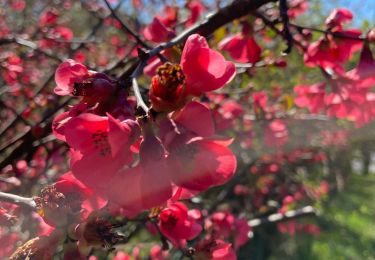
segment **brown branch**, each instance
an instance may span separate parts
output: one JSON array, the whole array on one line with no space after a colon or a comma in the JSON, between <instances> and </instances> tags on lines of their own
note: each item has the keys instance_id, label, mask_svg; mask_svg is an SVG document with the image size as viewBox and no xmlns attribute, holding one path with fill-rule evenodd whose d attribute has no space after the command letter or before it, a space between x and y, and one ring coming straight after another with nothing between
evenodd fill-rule
<instances>
[{"instance_id":1,"label":"brown branch","mask_svg":"<svg viewBox=\"0 0 375 260\"><path fill-rule=\"evenodd\" d=\"M284 54L288 54L291 52L293 45L293 37L289 29L289 21L287 1L285 0L279 0L279 6L280 16L282 20L283 25L283 29L282 31L285 39L287 43L287 47L283 52Z\"/></svg>"},{"instance_id":2,"label":"brown branch","mask_svg":"<svg viewBox=\"0 0 375 260\"><path fill-rule=\"evenodd\" d=\"M355 36L349 35L344 32L336 32L329 30L324 30L316 28L305 26L298 25L296 24L290 23L289 25L295 28L300 31L305 30L309 30L315 32L319 32L319 33L332 35L334 37L338 38L351 39L361 41L365 41L366 39L366 37L362 36Z\"/></svg>"},{"instance_id":3,"label":"brown branch","mask_svg":"<svg viewBox=\"0 0 375 260\"><path fill-rule=\"evenodd\" d=\"M160 54L163 50L167 49L184 42L190 35L197 33L202 36L206 37L210 35L217 29L224 25L242 17L256 11L258 8L267 3L277 1L275 0L237 0L229 5L219 10L213 14L207 17L202 21L185 30L180 34L171 40L160 44L154 48L144 53L147 55L140 61L122 74L119 78L124 80L132 74L134 70L139 70L143 71L145 65L147 60L155 56Z\"/></svg>"},{"instance_id":4,"label":"brown branch","mask_svg":"<svg viewBox=\"0 0 375 260\"><path fill-rule=\"evenodd\" d=\"M116 13L114 9L113 9L110 4L107 0L103 0L110 11L111 12L111 16L120 23L121 27L135 39L138 44L147 49L151 49L151 46L150 46L141 39L139 35L132 31L120 18Z\"/></svg>"}]
</instances>

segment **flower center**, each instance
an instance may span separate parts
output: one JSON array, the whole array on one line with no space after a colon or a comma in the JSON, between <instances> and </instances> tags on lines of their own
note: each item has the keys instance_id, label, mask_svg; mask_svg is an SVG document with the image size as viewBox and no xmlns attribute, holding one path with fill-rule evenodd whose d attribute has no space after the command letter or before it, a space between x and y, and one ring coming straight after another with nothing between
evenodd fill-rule
<instances>
[{"instance_id":1,"label":"flower center","mask_svg":"<svg viewBox=\"0 0 375 260\"><path fill-rule=\"evenodd\" d=\"M105 132L101 130L97 130L96 132L92 134L91 138L95 148L98 150L100 155L103 156L103 157L111 154L111 149L110 145L108 141L108 134Z\"/></svg>"},{"instance_id":2,"label":"flower center","mask_svg":"<svg viewBox=\"0 0 375 260\"><path fill-rule=\"evenodd\" d=\"M87 96L88 94L89 89L91 89L93 85L94 84L90 81L85 81L81 82L75 82L73 86L72 96Z\"/></svg>"},{"instance_id":3,"label":"flower center","mask_svg":"<svg viewBox=\"0 0 375 260\"><path fill-rule=\"evenodd\" d=\"M161 213L160 218L163 225L169 227L174 227L176 224L178 219L177 218L173 212L167 211L165 211Z\"/></svg>"},{"instance_id":4,"label":"flower center","mask_svg":"<svg viewBox=\"0 0 375 260\"><path fill-rule=\"evenodd\" d=\"M159 83L169 89L174 89L178 87L180 85L184 83L185 77L179 64L173 64L168 62L158 67L157 72L157 73L159 77Z\"/></svg>"}]
</instances>

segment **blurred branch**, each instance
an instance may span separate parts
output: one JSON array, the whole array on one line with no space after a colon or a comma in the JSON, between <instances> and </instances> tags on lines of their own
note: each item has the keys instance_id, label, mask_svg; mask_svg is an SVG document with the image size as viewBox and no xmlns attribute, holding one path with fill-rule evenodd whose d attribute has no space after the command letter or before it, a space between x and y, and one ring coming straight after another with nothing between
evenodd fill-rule
<instances>
[{"instance_id":1,"label":"blurred branch","mask_svg":"<svg viewBox=\"0 0 375 260\"><path fill-rule=\"evenodd\" d=\"M36 52L44 55L56 61L61 62L63 61L63 59L59 57L54 55L51 53L39 48L37 44L29 40L24 39L17 37L12 37L10 38L0 39L0 45L5 44L10 44L14 43L19 45L20 46L26 47Z\"/></svg>"},{"instance_id":2,"label":"blurred branch","mask_svg":"<svg viewBox=\"0 0 375 260\"><path fill-rule=\"evenodd\" d=\"M20 206L25 206L33 210L36 210L36 204L33 198L24 197L8 193L2 192L0 192L0 201L8 202L11 203L16 204Z\"/></svg>"},{"instance_id":3,"label":"blurred branch","mask_svg":"<svg viewBox=\"0 0 375 260\"><path fill-rule=\"evenodd\" d=\"M291 27L295 27L298 31L307 30L315 32L319 32L319 33L332 35L333 37L340 38L357 40L361 41L365 41L366 39L366 37L361 36L357 36L349 35L344 32L334 32L330 30L324 30L316 28L305 26L298 25L296 24L291 23L289 24Z\"/></svg>"},{"instance_id":4,"label":"blurred branch","mask_svg":"<svg viewBox=\"0 0 375 260\"><path fill-rule=\"evenodd\" d=\"M150 46L141 39L139 35L132 31L120 18L116 13L114 9L113 9L108 1L109 0L103 0L110 11L111 12L111 16L119 22L122 28L134 38L138 44L147 49L151 49L151 46Z\"/></svg>"},{"instance_id":5,"label":"blurred branch","mask_svg":"<svg viewBox=\"0 0 375 260\"><path fill-rule=\"evenodd\" d=\"M304 207L299 209L293 210L288 211L284 213L275 213L263 218L259 218L253 219L248 221L248 225L252 227L257 227L266 224L272 223L276 223L298 218L306 216L314 216L318 213L317 212L315 208L311 206L306 206Z\"/></svg>"}]
</instances>

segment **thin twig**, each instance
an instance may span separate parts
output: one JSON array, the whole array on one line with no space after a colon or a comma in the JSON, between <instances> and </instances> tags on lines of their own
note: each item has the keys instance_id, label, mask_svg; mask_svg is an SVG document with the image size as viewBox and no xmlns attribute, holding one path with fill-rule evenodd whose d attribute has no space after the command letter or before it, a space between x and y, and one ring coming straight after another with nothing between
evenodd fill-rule
<instances>
[{"instance_id":1,"label":"thin twig","mask_svg":"<svg viewBox=\"0 0 375 260\"><path fill-rule=\"evenodd\" d=\"M151 49L151 46L150 46L141 39L139 35L138 35L134 32L118 17L116 13L108 1L109 0L103 0L110 11L113 18L117 20L125 31L131 35L135 39L138 44L147 49Z\"/></svg>"},{"instance_id":2,"label":"thin twig","mask_svg":"<svg viewBox=\"0 0 375 260\"><path fill-rule=\"evenodd\" d=\"M141 95L137 81L136 77L135 79L134 77L132 80L132 87L136 98L137 104L137 106L142 108L146 114L147 115L149 111L149 109L143 100L142 96Z\"/></svg>"}]
</instances>

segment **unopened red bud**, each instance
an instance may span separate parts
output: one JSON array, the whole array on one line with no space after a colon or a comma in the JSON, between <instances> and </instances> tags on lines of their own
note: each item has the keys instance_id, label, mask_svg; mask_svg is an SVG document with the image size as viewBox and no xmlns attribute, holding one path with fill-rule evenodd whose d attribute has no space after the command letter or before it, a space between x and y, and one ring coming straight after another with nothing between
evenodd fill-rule
<instances>
[{"instance_id":1,"label":"unopened red bud","mask_svg":"<svg viewBox=\"0 0 375 260\"><path fill-rule=\"evenodd\" d=\"M274 64L276 67L281 67L282 68L287 66L287 62L284 60L283 60L279 59L281 60L276 60Z\"/></svg>"}]
</instances>

